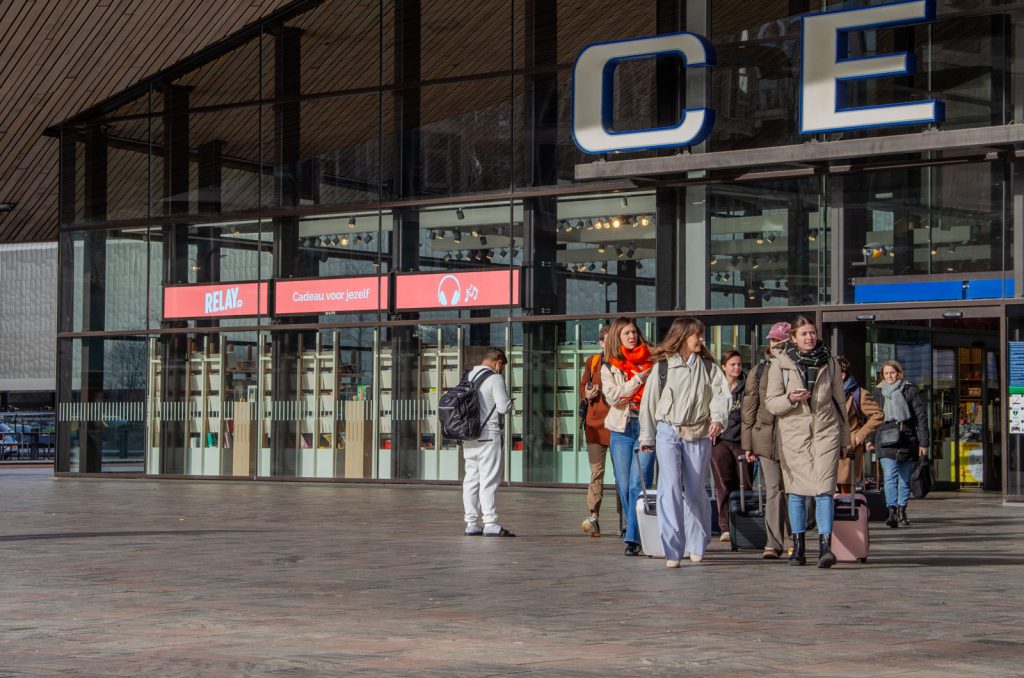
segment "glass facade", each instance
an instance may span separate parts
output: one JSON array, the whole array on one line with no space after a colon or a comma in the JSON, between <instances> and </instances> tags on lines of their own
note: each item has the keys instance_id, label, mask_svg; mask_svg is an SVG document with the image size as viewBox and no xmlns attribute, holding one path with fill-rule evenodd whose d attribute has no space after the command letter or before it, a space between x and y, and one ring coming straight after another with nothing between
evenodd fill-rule
<instances>
[{"instance_id":1,"label":"glass facade","mask_svg":"<svg viewBox=\"0 0 1024 678\"><path fill-rule=\"evenodd\" d=\"M892 342L855 316L877 318L886 304L988 304L995 319L1019 291L1014 225L1023 220L1014 150L936 147L905 155L862 156L809 166L782 162L761 172L704 172L589 183L574 180L575 166L605 160L581 152L572 141L572 64L588 44L686 30L707 36L719 58L712 69L686 69L668 57L629 61L615 70L612 112L617 130L673 125L681 108L705 102L718 113L714 131L695 154L763 149L809 142L798 130L802 15L854 6L847 2L611 2L484 2L457 6L433 0L327 1L248 29L60 126L59 471L269 477L458 480L459 448L438 433L437 400L491 344L505 347L512 360L506 381L516 402L506 424L507 475L515 483L580 483L588 479L586 448L579 433L576 386L583 359L596 350L597 328L620 314L634 315L655 339L678 312L698 313L709 323L708 342L716 355L738 346L748 363L757 358L767 325L800 312L826 322L838 347L860 357L865 381L876 376L875 346ZM1024 94L1018 79L1021 3L939 3L937 21L904 28L853 32L848 46L854 58L905 50L918 56L914 75L864 80L849 88L850 106L938 99L946 104L945 130L1003 126L1024 116ZM439 288L440 303L403 308L396 290L410 274L492 272L518 275L501 302L465 309ZM351 311L276 312L278 282L351 279L381 294L378 300ZM168 312L170 295L230 283L252 291L254 301L241 313L177 316ZM814 136L817 143L899 134L929 134L925 125ZM1005 420L998 369L983 371L993 382L993 424ZM982 327L997 365L1004 364L998 323ZM937 393L939 362L931 361L921 385ZM942 348L926 322L923 351ZM614 158L661 158L663 150L619 154ZM946 297L916 284L963 290ZM217 297L214 308L232 308L236 300Z\"/></svg>"}]
</instances>

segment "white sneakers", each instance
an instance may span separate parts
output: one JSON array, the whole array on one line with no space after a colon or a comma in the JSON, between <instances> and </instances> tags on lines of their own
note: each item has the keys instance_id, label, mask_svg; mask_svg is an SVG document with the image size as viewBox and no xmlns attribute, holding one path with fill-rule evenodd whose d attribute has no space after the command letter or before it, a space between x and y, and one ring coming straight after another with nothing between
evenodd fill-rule
<instances>
[{"instance_id":1,"label":"white sneakers","mask_svg":"<svg viewBox=\"0 0 1024 678\"><path fill-rule=\"evenodd\" d=\"M727 543L731 542L731 539L730 534L728 531L724 531L721 535L720 540L720 542Z\"/></svg>"},{"instance_id":2,"label":"white sneakers","mask_svg":"<svg viewBox=\"0 0 1024 678\"><path fill-rule=\"evenodd\" d=\"M679 560L666 559L666 568L679 568L681 564Z\"/></svg>"},{"instance_id":3,"label":"white sneakers","mask_svg":"<svg viewBox=\"0 0 1024 678\"><path fill-rule=\"evenodd\" d=\"M702 562L704 556L695 554L690 554L689 558L692 563L698 563Z\"/></svg>"}]
</instances>

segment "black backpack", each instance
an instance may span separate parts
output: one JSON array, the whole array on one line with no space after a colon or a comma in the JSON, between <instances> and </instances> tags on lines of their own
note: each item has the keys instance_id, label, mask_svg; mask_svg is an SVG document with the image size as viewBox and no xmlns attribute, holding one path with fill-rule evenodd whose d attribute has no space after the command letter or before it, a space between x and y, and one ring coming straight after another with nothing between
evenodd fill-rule
<instances>
[{"instance_id":1,"label":"black backpack","mask_svg":"<svg viewBox=\"0 0 1024 678\"><path fill-rule=\"evenodd\" d=\"M482 428L478 394L480 386L488 378L498 374L490 369L484 371L472 380L468 379L468 372L456 387L442 395L439 401L439 415L441 431L444 438L461 441L478 439ZM493 414L493 408L484 421Z\"/></svg>"}]
</instances>

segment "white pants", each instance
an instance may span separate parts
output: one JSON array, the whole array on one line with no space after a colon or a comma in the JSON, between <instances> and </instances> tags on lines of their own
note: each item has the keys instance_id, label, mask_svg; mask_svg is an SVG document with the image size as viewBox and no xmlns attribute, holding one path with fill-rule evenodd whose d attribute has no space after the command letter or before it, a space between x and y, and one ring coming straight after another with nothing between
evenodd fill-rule
<instances>
[{"instance_id":1,"label":"white pants","mask_svg":"<svg viewBox=\"0 0 1024 678\"><path fill-rule=\"evenodd\" d=\"M502 479L503 471L502 436L501 432L484 430L481 434L480 440L464 441L462 445L465 462L465 474L463 484L463 500L467 531L478 531L482 525L486 533L497 533L501 528L496 510L495 493Z\"/></svg>"},{"instance_id":2,"label":"white pants","mask_svg":"<svg viewBox=\"0 0 1024 678\"><path fill-rule=\"evenodd\" d=\"M666 559L679 560L693 554L703 556L711 537L711 506L705 487L711 456L711 443L709 438L692 441L685 441L677 435L673 427L663 422L658 422L656 436L656 453L659 466L657 504L659 529Z\"/></svg>"}]
</instances>

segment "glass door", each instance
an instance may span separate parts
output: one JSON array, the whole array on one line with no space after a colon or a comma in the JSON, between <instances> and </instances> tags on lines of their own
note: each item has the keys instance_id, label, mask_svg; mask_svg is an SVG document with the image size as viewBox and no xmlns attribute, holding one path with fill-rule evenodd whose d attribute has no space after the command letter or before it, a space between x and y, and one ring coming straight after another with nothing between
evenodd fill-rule
<instances>
[{"instance_id":1,"label":"glass door","mask_svg":"<svg viewBox=\"0 0 1024 678\"><path fill-rule=\"evenodd\" d=\"M937 482L948 487L958 487L959 479L959 416L957 382L957 360L956 349L937 348L932 350L933 379L931 445L930 453L934 463Z\"/></svg>"}]
</instances>

